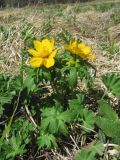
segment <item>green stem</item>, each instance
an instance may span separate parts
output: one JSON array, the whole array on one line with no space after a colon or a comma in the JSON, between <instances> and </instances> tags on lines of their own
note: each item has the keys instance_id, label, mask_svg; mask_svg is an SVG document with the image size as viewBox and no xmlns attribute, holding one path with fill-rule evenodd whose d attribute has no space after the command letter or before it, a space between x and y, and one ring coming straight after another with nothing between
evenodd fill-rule
<instances>
[{"instance_id":1,"label":"green stem","mask_svg":"<svg viewBox=\"0 0 120 160\"><path fill-rule=\"evenodd\" d=\"M39 76L40 68L39 69L38 67L36 76L37 80L37 85L39 81Z\"/></svg>"}]
</instances>

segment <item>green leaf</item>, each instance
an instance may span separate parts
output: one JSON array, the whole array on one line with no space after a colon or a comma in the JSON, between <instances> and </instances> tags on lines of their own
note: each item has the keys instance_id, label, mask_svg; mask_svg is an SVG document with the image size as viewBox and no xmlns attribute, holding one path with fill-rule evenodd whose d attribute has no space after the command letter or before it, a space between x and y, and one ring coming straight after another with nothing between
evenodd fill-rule
<instances>
[{"instance_id":1,"label":"green leaf","mask_svg":"<svg viewBox=\"0 0 120 160\"><path fill-rule=\"evenodd\" d=\"M100 115L104 116L104 118L107 118L114 121L118 120L118 115L116 113L108 103L104 100L100 100L99 103L100 107L98 111Z\"/></svg>"},{"instance_id":2,"label":"green leaf","mask_svg":"<svg viewBox=\"0 0 120 160\"><path fill-rule=\"evenodd\" d=\"M83 93L79 93L78 95L77 93L77 98L80 104L84 104L83 103L85 99L85 94Z\"/></svg>"},{"instance_id":3,"label":"green leaf","mask_svg":"<svg viewBox=\"0 0 120 160\"><path fill-rule=\"evenodd\" d=\"M92 131L90 130L94 128L95 118L94 112L91 112L93 111L86 109L88 108L83 108L83 106L81 106L81 97L79 100L79 94L78 97L77 95L78 99L69 100L69 106L73 117L75 122L80 122L81 124L82 129L87 132L88 132Z\"/></svg>"},{"instance_id":4,"label":"green leaf","mask_svg":"<svg viewBox=\"0 0 120 160\"><path fill-rule=\"evenodd\" d=\"M98 111L100 115L101 116L98 116L94 119L96 119L96 123L101 130L106 134L106 136L110 137L114 140L116 140L114 141L118 140L117 144L118 143L120 142L120 119L119 119L117 114L116 113L111 107L105 100L101 100L99 101L100 107Z\"/></svg>"},{"instance_id":5,"label":"green leaf","mask_svg":"<svg viewBox=\"0 0 120 160\"><path fill-rule=\"evenodd\" d=\"M8 158L12 157L13 159L16 155L20 155L26 152L28 150L25 149L25 145L22 145L22 142L19 136L18 137L14 137L14 135L10 140L8 146L8 148L10 148L8 153L7 154L6 158L8 159Z\"/></svg>"},{"instance_id":6,"label":"green leaf","mask_svg":"<svg viewBox=\"0 0 120 160\"><path fill-rule=\"evenodd\" d=\"M98 142L92 144L89 149L89 151L90 149L92 153L95 154L103 155L104 147L103 143L100 142L100 141L96 141Z\"/></svg>"},{"instance_id":7,"label":"green leaf","mask_svg":"<svg viewBox=\"0 0 120 160\"><path fill-rule=\"evenodd\" d=\"M93 153L90 151L86 149L84 149L80 151L76 154L75 160L96 160L96 159Z\"/></svg>"},{"instance_id":8,"label":"green leaf","mask_svg":"<svg viewBox=\"0 0 120 160\"><path fill-rule=\"evenodd\" d=\"M36 89L36 85L34 81L34 78L30 76L28 76L24 81L23 88L27 88L28 92L32 91L32 92Z\"/></svg>"},{"instance_id":9,"label":"green leaf","mask_svg":"<svg viewBox=\"0 0 120 160\"><path fill-rule=\"evenodd\" d=\"M69 100L69 106L71 110L76 110L77 108L77 110L81 108L81 102L77 99L71 99L73 100Z\"/></svg>"},{"instance_id":10,"label":"green leaf","mask_svg":"<svg viewBox=\"0 0 120 160\"><path fill-rule=\"evenodd\" d=\"M7 134L9 133L13 119L14 116L16 111L17 107L15 108L13 113L7 126L4 130L0 139L0 143L2 143Z\"/></svg>"},{"instance_id":11,"label":"green leaf","mask_svg":"<svg viewBox=\"0 0 120 160\"><path fill-rule=\"evenodd\" d=\"M46 81L50 81L51 79L51 73L47 71L43 71L42 73L44 78Z\"/></svg>"},{"instance_id":12,"label":"green leaf","mask_svg":"<svg viewBox=\"0 0 120 160\"><path fill-rule=\"evenodd\" d=\"M99 111L98 111L100 115L101 116L97 116L96 119L96 123L108 137L110 137L114 139L120 139L120 119L119 119L117 114L116 113L108 103L104 100L100 100L99 102L100 106Z\"/></svg>"},{"instance_id":13,"label":"green leaf","mask_svg":"<svg viewBox=\"0 0 120 160\"><path fill-rule=\"evenodd\" d=\"M22 83L22 79L20 75L18 75L13 78L12 79L10 85L10 90L12 90L13 92L13 90L17 91L21 91L23 89L22 86L23 88Z\"/></svg>"},{"instance_id":14,"label":"green leaf","mask_svg":"<svg viewBox=\"0 0 120 160\"><path fill-rule=\"evenodd\" d=\"M119 96L120 96L120 75L114 74L116 73L113 73L109 74L111 73L104 75L102 76L102 80L106 87L107 87L108 91L112 92L114 95Z\"/></svg>"},{"instance_id":15,"label":"green leaf","mask_svg":"<svg viewBox=\"0 0 120 160\"><path fill-rule=\"evenodd\" d=\"M47 147L49 149L56 147L57 147L57 145L55 137L51 134L42 134L41 136L37 138L37 143L39 147L39 148L43 148Z\"/></svg>"},{"instance_id":16,"label":"green leaf","mask_svg":"<svg viewBox=\"0 0 120 160\"><path fill-rule=\"evenodd\" d=\"M96 123L98 126L99 127L100 127L107 136L113 138L120 138L120 120L115 121L105 118L101 117L97 117L96 119Z\"/></svg>"},{"instance_id":17,"label":"green leaf","mask_svg":"<svg viewBox=\"0 0 120 160\"><path fill-rule=\"evenodd\" d=\"M74 87L77 85L77 69L74 67L73 66L70 70L70 73L68 79L69 87L73 88Z\"/></svg>"},{"instance_id":18,"label":"green leaf","mask_svg":"<svg viewBox=\"0 0 120 160\"><path fill-rule=\"evenodd\" d=\"M69 123L71 121L72 115L71 117L71 112L67 111L63 112L60 111L54 107L52 108L41 109L42 113L41 127L40 125L41 130L46 131L47 129L50 133L54 134L52 133L61 133L65 135L67 134L67 128L66 123Z\"/></svg>"},{"instance_id":19,"label":"green leaf","mask_svg":"<svg viewBox=\"0 0 120 160\"><path fill-rule=\"evenodd\" d=\"M4 105L5 103L9 103L11 101L12 97L11 95L5 95L7 94L3 95L0 95L0 104Z\"/></svg>"},{"instance_id":20,"label":"green leaf","mask_svg":"<svg viewBox=\"0 0 120 160\"><path fill-rule=\"evenodd\" d=\"M7 103L10 103L13 97L13 96L9 94L8 96L8 93L1 93L0 96L0 115L2 115L4 110L3 105Z\"/></svg>"},{"instance_id":21,"label":"green leaf","mask_svg":"<svg viewBox=\"0 0 120 160\"><path fill-rule=\"evenodd\" d=\"M95 121L95 117L94 113L86 108L85 108L83 109L82 109L79 115L79 119L82 123L83 127L83 131L84 130L88 132L92 131L90 130L94 128Z\"/></svg>"},{"instance_id":22,"label":"green leaf","mask_svg":"<svg viewBox=\"0 0 120 160\"><path fill-rule=\"evenodd\" d=\"M31 132L34 131L34 127L32 123L26 119L24 118L19 118L15 120L11 127L12 128L12 132L14 135L18 135L18 133L21 138L21 141L22 139L25 143L26 145L29 141L30 143L31 137Z\"/></svg>"},{"instance_id":23,"label":"green leaf","mask_svg":"<svg viewBox=\"0 0 120 160\"><path fill-rule=\"evenodd\" d=\"M77 156L76 154L75 160L96 160L95 156L97 155L101 155L99 156L103 155L104 148L103 143L102 143L99 141L94 143L90 145L88 146L90 147L85 147L87 148L80 150L82 151L78 151Z\"/></svg>"}]
</instances>

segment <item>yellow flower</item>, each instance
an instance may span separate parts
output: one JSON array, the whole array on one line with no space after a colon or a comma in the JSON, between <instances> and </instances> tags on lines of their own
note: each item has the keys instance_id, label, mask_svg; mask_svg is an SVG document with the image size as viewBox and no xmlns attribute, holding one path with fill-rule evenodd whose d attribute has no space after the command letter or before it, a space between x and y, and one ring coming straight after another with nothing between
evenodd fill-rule
<instances>
[{"instance_id":1,"label":"yellow flower","mask_svg":"<svg viewBox=\"0 0 120 160\"><path fill-rule=\"evenodd\" d=\"M54 40L53 38L49 40L47 39L43 39L42 41L34 40L34 48L36 49L29 49L28 51L33 57L29 59L29 62L31 66L37 68L43 66L47 67L45 68L49 68L51 67L55 64L55 60L54 57L56 56L58 49L54 49Z\"/></svg>"},{"instance_id":2,"label":"yellow flower","mask_svg":"<svg viewBox=\"0 0 120 160\"><path fill-rule=\"evenodd\" d=\"M71 40L69 44L65 45L65 49L68 50L74 54L78 55L79 56L84 60L90 60L88 59L95 60L96 58L96 57L92 52L92 48L90 46L86 46L83 42L78 43L76 40Z\"/></svg>"}]
</instances>

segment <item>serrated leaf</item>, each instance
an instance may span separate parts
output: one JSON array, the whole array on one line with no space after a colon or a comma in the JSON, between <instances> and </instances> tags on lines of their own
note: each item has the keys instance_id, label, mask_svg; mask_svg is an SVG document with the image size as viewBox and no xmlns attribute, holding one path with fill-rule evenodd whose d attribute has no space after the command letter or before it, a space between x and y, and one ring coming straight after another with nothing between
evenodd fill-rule
<instances>
[{"instance_id":1,"label":"serrated leaf","mask_svg":"<svg viewBox=\"0 0 120 160\"><path fill-rule=\"evenodd\" d=\"M45 131L48 130L50 134L51 133L59 133L59 132L63 134L66 134L67 132L67 128L66 123L69 123L71 120L71 112L67 111L64 112L60 111L54 107L52 108L48 108L40 110L42 111L42 112L41 116L42 114L41 127L40 125L41 130Z\"/></svg>"},{"instance_id":2,"label":"serrated leaf","mask_svg":"<svg viewBox=\"0 0 120 160\"><path fill-rule=\"evenodd\" d=\"M24 88L21 87L23 87L22 84L21 76L19 75L15 76L11 81L10 86L10 90L20 91Z\"/></svg>"},{"instance_id":3,"label":"serrated leaf","mask_svg":"<svg viewBox=\"0 0 120 160\"><path fill-rule=\"evenodd\" d=\"M70 73L68 79L69 87L73 88L74 87L77 85L77 69L74 67L73 66L70 70Z\"/></svg>"},{"instance_id":4,"label":"serrated leaf","mask_svg":"<svg viewBox=\"0 0 120 160\"><path fill-rule=\"evenodd\" d=\"M36 86L34 80L34 78L30 76L28 76L24 81L23 88L27 88L28 92L33 91L35 90Z\"/></svg>"},{"instance_id":5,"label":"serrated leaf","mask_svg":"<svg viewBox=\"0 0 120 160\"><path fill-rule=\"evenodd\" d=\"M98 111L100 115L104 116L104 117L114 121L115 119L115 121L118 120L118 115L116 113L108 103L104 100L100 100L99 103L100 107Z\"/></svg>"},{"instance_id":6,"label":"serrated leaf","mask_svg":"<svg viewBox=\"0 0 120 160\"><path fill-rule=\"evenodd\" d=\"M46 71L43 71L42 73L45 80L51 81L49 80L51 80L51 76L50 72Z\"/></svg>"},{"instance_id":7,"label":"serrated leaf","mask_svg":"<svg viewBox=\"0 0 120 160\"><path fill-rule=\"evenodd\" d=\"M79 114L82 110L83 106L82 108L81 104L78 99L71 99L73 100L69 100L69 107L72 114L73 115L71 115L73 120L75 121L78 120Z\"/></svg>"},{"instance_id":8,"label":"serrated leaf","mask_svg":"<svg viewBox=\"0 0 120 160\"><path fill-rule=\"evenodd\" d=\"M65 110L67 111L62 112L60 116L61 120L62 118L64 122L69 122L67 123L71 122L73 115L70 110Z\"/></svg>"},{"instance_id":9,"label":"serrated leaf","mask_svg":"<svg viewBox=\"0 0 120 160\"><path fill-rule=\"evenodd\" d=\"M85 148L78 152L75 158L75 160L96 160L95 156L97 155L101 155L99 156L103 155L104 148L103 143L102 144L99 140L98 142L96 142L90 145L86 148Z\"/></svg>"},{"instance_id":10,"label":"serrated leaf","mask_svg":"<svg viewBox=\"0 0 120 160\"><path fill-rule=\"evenodd\" d=\"M6 103L9 103L12 99L13 98L12 95L9 94L9 96L7 93L4 93L0 94L0 104L2 105Z\"/></svg>"},{"instance_id":11,"label":"serrated leaf","mask_svg":"<svg viewBox=\"0 0 120 160\"><path fill-rule=\"evenodd\" d=\"M107 136L113 138L118 138L116 137L120 138L120 120L115 121L105 118L101 117L97 117L96 119L96 123L98 126L99 127L100 127Z\"/></svg>"},{"instance_id":12,"label":"serrated leaf","mask_svg":"<svg viewBox=\"0 0 120 160\"><path fill-rule=\"evenodd\" d=\"M55 147L57 147L57 145L55 137L51 134L42 134L41 136L37 138L37 143L39 146L39 148L43 148L47 147L49 149Z\"/></svg>"},{"instance_id":13,"label":"serrated leaf","mask_svg":"<svg viewBox=\"0 0 120 160\"><path fill-rule=\"evenodd\" d=\"M92 144L89 149L91 150L93 154L96 154L103 155L104 147L103 143L99 142L101 141L96 141L98 142Z\"/></svg>"},{"instance_id":14,"label":"serrated leaf","mask_svg":"<svg viewBox=\"0 0 120 160\"><path fill-rule=\"evenodd\" d=\"M11 102L12 98L13 98L12 95L9 94L8 96L6 93L2 93L4 94L0 94L0 115L2 115L4 110L4 109L3 105L7 103Z\"/></svg>"},{"instance_id":15,"label":"serrated leaf","mask_svg":"<svg viewBox=\"0 0 120 160\"><path fill-rule=\"evenodd\" d=\"M69 134L68 133L68 128L66 124L65 125L64 121L58 121L58 126L59 132L65 135Z\"/></svg>"},{"instance_id":16,"label":"serrated leaf","mask_svg":"<svg viewBox=\"0 0 120 160\"><path fill-rule=\"evenodd\" d=\"M80 93L76 95L78 100L80 104L83 104L85 98L85 94L84 93Z\"/></svg>"},{"instance_id":17,"label":"serrated leaf","mask_svg":"<svg viewBox=\"0 0 120 160\"><path fill-rule=\"evenodd\" d=\"M114 95L119 96L120 96L120 76L114 73L110 73L112 74L107 74L102 76L102 80L105 85L109 91L113 93Z\"/></svg>"},{"instance_id":18,"label":"serrated leaf","mask_svg":"<svg viewBox=\"0 0 120 160\"><path fill-rule=\"evenodd\" d=\"M22 145L22 141L21 141L20 137L15 137L13 136L9 141L9 145L8 143L9 147L10 148L12 149L8 151L10 152L8 152L6 158L8 159L12 157L12 158L16 156L17 155L19 155L24 153L28 150L25 149L25 145Z\"/></svg>"},{"instance_id":19,"label":"serrated leaf","mask_svg":"<svg viewBox=\"0 0 120 160\"><path fill-rule=\"evenodd\" d=\"M76 110L77 108L77 110L81 108L81 101L80 103L79 99L71 99L73 100L69 100L69 106L71 110Z\"/></svg>"},{"instance_id":20,"label":"serrated leaf","mask_svg":"<svg viewBox=\"0 0 120 160\"><path fill-rule=\"evenodd\" d=\"M95 118L95 117L94 113L86 108L82 109L79 115L80 118L78 119L82 122L83 128L84 130L88 132L90 132L90 130L94 128Z\"/></svg>"},{"instance_id":21,"label":"serrated leaf","mask_svg":"<svg viewBox=\"0 0 120 160\"><path fill-rule=\"evenodd\" d=\"M75 160L96 160L95 156L92 154L92 152L86 149L84 149L80 151L76 154Z\"/></svg>"}]
</instances>

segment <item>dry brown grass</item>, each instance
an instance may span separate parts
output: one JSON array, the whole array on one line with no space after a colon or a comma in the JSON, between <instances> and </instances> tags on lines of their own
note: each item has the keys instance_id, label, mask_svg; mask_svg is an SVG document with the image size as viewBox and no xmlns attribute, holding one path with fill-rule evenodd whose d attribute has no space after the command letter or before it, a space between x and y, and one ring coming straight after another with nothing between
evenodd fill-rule
<instances>
[{"instance_id":1,"label":"dry brown grass","mask_svg":"<svg viewBox=\"0 0 120 160\"><path fill-rule=\"evenodd\" d=\"M98 72L98 76L108 71L120 71L120 66L119 62L120 58L119 52L114 55L111 60L105 53L107 52L100 50L100 43L107 42L109 37L112 41L114 38L119 47L120 32L119 28L120 24L114 25L113 21L109 18L112 13L112 9L107 11L108 12L103 12L95 11L95 9L84 11L86 12L81 12L75 13L77 12L75 8L78 4L70 5L64 5L64 7L60 13L59 8L54 11L54 6L51 6L50 8L43 6L43 8L39 7L34 8L12 9L0 10L0 22L1 26L5 27L9 31L11 27L15 27L15 33L11 33L6 40L1 40L0 55L0 71L5 72L12 74L16 74L19 70L19 66L21 55L21 49L24 45L24 41L21 37L21 33L30 22L31 26L30 30L34 30L34 34L38 35L43 33L41 28L44 28L44 26L48 21L48 17L50 16L52 20L52 28L50 29L50 33L53 37L58 33L60 33L63 27L76 37L81 39L87 43L92 45L93 49L97 56L97 60L93 63L97 68ZM108 29L108 33L103 33L106 28Z\"/></svg>"}]
</instances>

